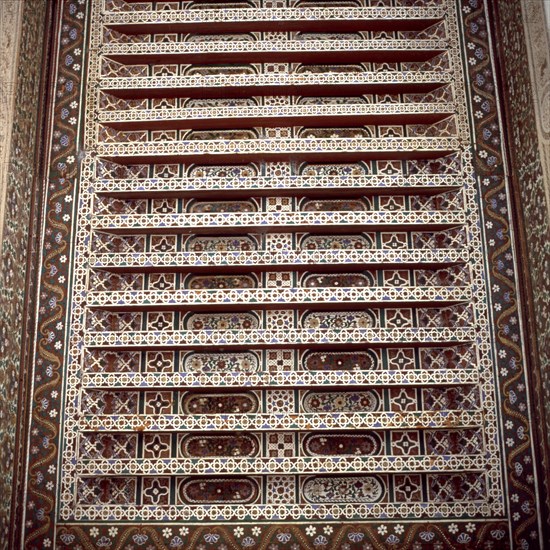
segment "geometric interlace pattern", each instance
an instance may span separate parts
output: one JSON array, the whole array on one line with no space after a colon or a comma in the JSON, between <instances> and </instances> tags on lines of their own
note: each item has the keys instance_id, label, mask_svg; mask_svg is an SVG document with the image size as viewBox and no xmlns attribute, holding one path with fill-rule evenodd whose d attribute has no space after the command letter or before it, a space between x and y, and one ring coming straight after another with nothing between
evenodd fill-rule
<instances>
[{"instance_id":1,"label":"geometric interlace pattern","mask_svg":"<svg viewBox=\"0 0 550 550\"><path fill-rule=\"evenodd\" d=\"M65 380L60 517L65 521L175 520L192 522L359 519L500 517L504 509L484 270L456 7L454 1L335 1L251 0L246 2L93 0L87 88L69 334L68 372Z\"/></svg>"}]
</instances>

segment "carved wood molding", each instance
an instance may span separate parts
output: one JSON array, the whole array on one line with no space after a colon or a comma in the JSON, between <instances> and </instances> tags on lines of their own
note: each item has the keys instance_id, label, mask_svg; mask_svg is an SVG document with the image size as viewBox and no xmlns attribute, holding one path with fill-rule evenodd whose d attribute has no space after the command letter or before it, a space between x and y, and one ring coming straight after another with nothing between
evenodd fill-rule
<instances>
[{"instance_id":1,"label":"carved wood molding","mask_svg":"<svg viewBox=\"0 0 550 550\"><path fill-rule=\"evenodd\" d=\"M21 19L23 3L19 0L6 0L0 3L0 103L0 243L2 242L4 222L5 196L7 185L8 169L11 147L11 138L14 110L16 84L17 80L18 55L21 30Z\"/></svg>"}]
</instances>

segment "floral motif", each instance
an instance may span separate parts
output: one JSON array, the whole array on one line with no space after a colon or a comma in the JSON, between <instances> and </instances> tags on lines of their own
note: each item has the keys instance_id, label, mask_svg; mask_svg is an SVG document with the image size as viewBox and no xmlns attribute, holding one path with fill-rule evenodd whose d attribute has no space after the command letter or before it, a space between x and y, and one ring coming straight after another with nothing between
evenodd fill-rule
<instances>
[{"instance_id":1,"label":"floral motif","mask_svg":"<svg viewBox=\"0 0 550 550\"><path fill-rule=\"evenodd\" d=\"M184 367L186 371L193 372L210 372L214 373L229 372L256 372L259 368L258 358L255 354L249 353L235 353L231 354L217 353L189 353L184 360Z\"/></svg>"},{"instance_id":2,"label":"floral motif","mask_svg":"<svg viewBox=\"0 0 550 550\"><path fill-rule=\"evenodd\" d=\"M302 249L311 250L336 249L368 249L372 248L372 239L364 235L351 235L347 236L341 235L324 236L316 235L312 235L303 239L300 245Z\"/></svg>"},{"instance_id":3,"label":"floral motif","mask_svg":"<svg viewBox=\"0 0 550 550\"><path fill-rule=\"evenodd\" d=\"M304 484L304 496L307 501L314 503L342 503L349 502L368 503L377 502L383 498L386 489L380 478L373 476L329 477L320 476L307 480Z\"/></svg>"},{"instance_id":4,"label":"floral motif","mask_svg":"<svg viewBox=\"0 0 550 550\"><path fill-rule=\"evenodd\" d=\"M225 252L248 251L257 249L257 245L253 239L249 237L201 237L203 236L190 238L186 243L186 249L195 252Z\"/></svg>"},{"instance_id":5,"label":"floral motif","mask_svg":"<svg viewBox=\"0 0 550 550\"><path fill-rule=\"evenodd\" d=\"M188 457L238 456L253 456L257 454L259 450L258 440L253 436L238 434L220 435L189 435L182 438L181 443L182 455Z\"/></svg>"},{"instance_id":6,"label":"floral motif","mask_svg":"<svg viewBox=\"0 0 550 550\"><path fill-rule=\"evenodd\" d=\"M312 352L305 357L304 363L304 367L309 370L368 370L378 368L378 363L376 358L373 354L366 352Z\"/></svg>"},{"instance_id":7,"label":"floral motif","mask_svg":"<svg viewBox=\"0 0 550 550\"><path fill-rule=\"evenodd\" d=\"M369 391L341 392L308 392L304 398L303 403L304 410L308 412L370 412L378 409L380 401L379 395L374 390Z\"/></svg>"},{"instance_id":8,"label":"floral motif","mask_svg":"<svg viewBox=\"0 0 550 550\"><path fill-rule=\"evenodd\" d=\"M220 213L239 212L253 212L257 211L256 205L250 201L196 201L191 204L189 208L189 212L196 213L215 213L222 212Z\"/></svg>"},{"instance_id":9,"label":"floral motif","mask_svg":"<svg viewBox=\"0 0 550 550\"><path fill-rule=\"evenodd\" d=\"M187 414L225 414L230 413L234 414L239 413L243 414L257 412L259 404L256 397L250 393L234 393L230 394L189 394L184 396L182 400L182 405L183 411Z\"/></svg>"},{"instance_id":10,"label":"floral motif","mask_svg":"<svg viewBox=\"0 0 550 550\"><path fill-rule=\"evenodd\" d=\"M251 479L222 479L198 478L181 483L180 488L180 497L183 502L194 504L209 504L231 502L237 504L241 504L253 502L257 498L259 490L257 484Z\"/></svg>"},{"instance_id":11,"label":"floral motif","mask_svg":"<svg viewBox=\"0 0 550 550\"><path fill-rule=\"evenodd\" d=\"M303 444L305 451L312 456L343 456L347 455L362 456L374 455L379 453L382 448L382 442L379 436L373 433L351 435L345 434L309 435L304 439Z\"/></svg>"},{"instance_id":12,"label":"floral motif","mask_svg":"<svg viewBox=\"0 0 550 550\"><path fill-rule=\"evenodd\" d=\"M253 329L258 327L258 320L255 315L241 313L243 314L195 314L188 317L185 322L185 328L192 330L230 330Z\"/></svg>"},{"instance_id":13,"label":"floral motif","mask_svg":"<svg viewBox=\"0 0 550 550\"><path fill-rule=\"evenodd\" d=\"M360 311L356 312L313 312L304 317L303 324L304 328L327 329L333 328L338 329L369 328L376 326L376 321L375 314L370 311Z\"/></svg>"},{"instance_id":14,"label":"floral motif","mask_svg":"<svg viewBox=\"0 0 550 550\"><path fill-rule=\"evenodd\" d=\"M186 281L186 286L191 289L215 289L238 288L255 288L257 285L256 281L250 276L244 275L227 276L221 275L215 276L195 276L189 277Z\"/></svg>"},{"instance_id":15,"label":"floral motif","mask_svg":"<svg viewBox=\"0 0 550 550\"><path fill-rule=\"evenodd\" d=\"M338 274L308 275L303 281L302 285L309 288L313 288L318 287L322 288L327 287L366 287L374 285L374 279L371 273L362 273L358 274Z\"/></svg>"}]
</instances>

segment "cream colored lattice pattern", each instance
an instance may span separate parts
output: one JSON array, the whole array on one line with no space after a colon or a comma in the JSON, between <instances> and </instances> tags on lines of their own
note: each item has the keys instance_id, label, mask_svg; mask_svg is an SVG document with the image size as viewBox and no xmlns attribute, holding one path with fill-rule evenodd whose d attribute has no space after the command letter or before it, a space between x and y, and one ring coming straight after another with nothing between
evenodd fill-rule
<instances>
[{"instance_id":1,"label":"cream colored lattice pattern","mask_svg":"<svg viewBox=\"0 0 550 550\"><path fill-rule=\"evenodd\" d=\"M65 393L60 513L63 520L102 521L120 520L217 521L221 518L270 522L278 518L313 521L348 517L371 518L427 517L432 518L496 517L504 514L488 319L474 177L455 6L451 0L330 3L261 2L212 4L188 2L93 0L89 54L89 80L77 228L68 372Z\"/></svg>"}]
</instances>

